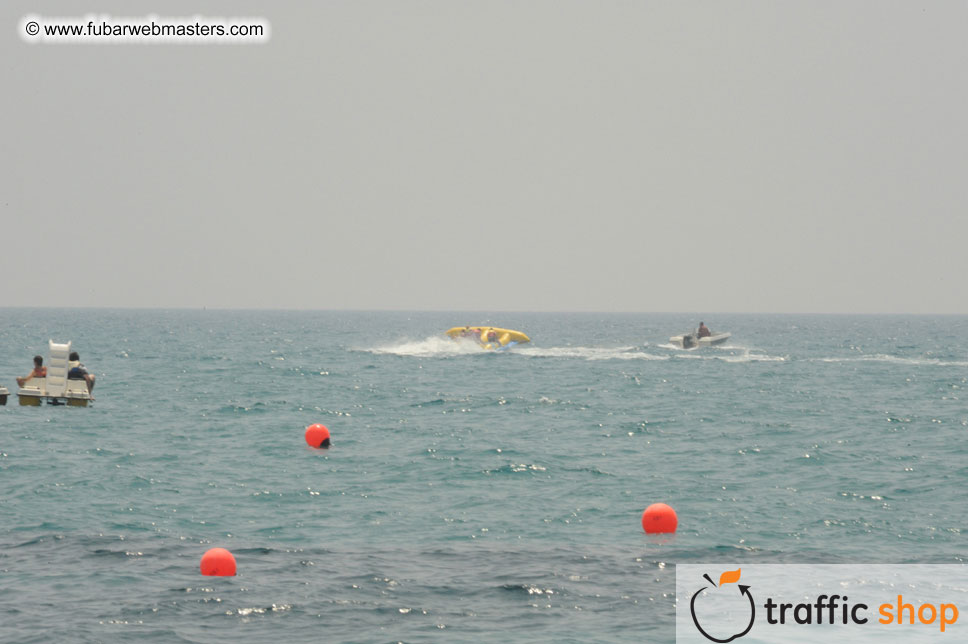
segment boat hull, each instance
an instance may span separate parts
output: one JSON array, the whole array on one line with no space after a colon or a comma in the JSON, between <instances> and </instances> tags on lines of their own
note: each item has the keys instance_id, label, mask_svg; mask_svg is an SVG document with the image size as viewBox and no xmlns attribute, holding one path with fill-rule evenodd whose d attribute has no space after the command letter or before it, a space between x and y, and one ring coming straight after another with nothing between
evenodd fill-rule
<instances>
[{"instance_id":1,"label":"boat hull","mask_svg":"<svg viewBox=\"0 0 968 644\"><path fill-rule=\"evenodd\" d=\"M87 407L91 399L89 396L70 395L64 396L49 396L30 392L26 393L21 393L18 393L18 399L20 406L41 406L42 402L46 402L51 405L61 405L81 407Z\"/></svg>"},{"instance_id":2,"label":"boat hull","mask_svg":"<svg viewBox=\"0 0 968 644\"><path fill-rule=\"evenodd\" d=\"M725 332L701 338L697 338L695 334L686 334L675 336L669 338L670 343L678 347L687 349L706 346L716 346L724 343L731 337L731 333Z\"/></svg>"},{"instance_id":3,"label":"boat hull","mask_svg":"<svg viewBox=\"0 0 968 644\"><path fill-rule=\"evenodd\" d=\"M724 343L731 337L731 333L721 333L699 339L700 346L716 346Z\"/></svg>"}]
</instances>

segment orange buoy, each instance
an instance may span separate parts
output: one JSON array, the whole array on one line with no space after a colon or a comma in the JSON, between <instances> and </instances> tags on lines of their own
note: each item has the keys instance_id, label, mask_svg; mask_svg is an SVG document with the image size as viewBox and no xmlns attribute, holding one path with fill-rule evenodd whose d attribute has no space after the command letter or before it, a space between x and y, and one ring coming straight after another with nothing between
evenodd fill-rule
<instances>
[{"instance_id":1,"label":"orange buoy","mask_svg":"<svg viewBox=\"0 0 968 644\"><path fill-rule=\"evenodd\" d=\"M330 445L330 432L324 425L316 423L307 427L305 434L305 440L311 447L318 448L328 448Z\"/></svg>"},{"instance_id":2,"label":"orange buoy","mask_svg":"<svg viewBox=\"0 0 968 644\"><path fill-rule=\"evenodd\" d=\"M233 555L227 550L223 548L217 547L209 550L203 555L200 565L201 573L208 576L236 576L236 563Z\"/></svg>"},{"instance_id":3,"label":"orange buoy","mask_svg":"<svg viewBox=\"0 0 968 644\"><path fill-rule=\"evenodd\" d=\"M676 513L674 509L665 503L656 503L649 506L643 513L641 522L645 532L649 534L673 533L677 530L678 521Z\"/></svg>"}]
</instances>

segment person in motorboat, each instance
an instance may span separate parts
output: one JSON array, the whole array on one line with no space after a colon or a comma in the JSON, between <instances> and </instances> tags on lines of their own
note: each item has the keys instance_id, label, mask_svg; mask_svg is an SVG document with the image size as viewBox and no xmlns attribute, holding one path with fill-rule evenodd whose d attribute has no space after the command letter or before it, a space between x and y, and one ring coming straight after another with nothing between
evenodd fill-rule
<instances>
[{"instance_id":1,"label":"person in motorboat","mask_svg":"<svg viewBox=\"0 0 968 644\"><path fill-rule=\"evenodd\" d=\"M709 337L712 335L710 330L705 325L701 320L697 333L697 337L700 338Z\"/></svg>"},{"instance_id":2,"label":"person in motorboat","mask_svg":"<svg viewBox=\"0 0 968 644\"><path fill-rule=\"evenodd\" d=\"M35 377L38 378L46 378L47 372L46 367L43 366L43 360L42 356L38 355L33 358L34 366L32 372L25 377L17 377L17 382L19 387L24 387L25 383Z\"/></svg>"},{"instance_id":3,"label":"person in motorboat","mask_svg":"<svg viewBox=\"0 0 968 644\"><path fill-rule=\"evenodd\" d=\"M93 390L95 383L95 376L89 373L84 366L79 360L79 354L76 352L72 352L69 356L68 369L68 380L86 380L89 394Z\"/></svg>"}]
</instances>

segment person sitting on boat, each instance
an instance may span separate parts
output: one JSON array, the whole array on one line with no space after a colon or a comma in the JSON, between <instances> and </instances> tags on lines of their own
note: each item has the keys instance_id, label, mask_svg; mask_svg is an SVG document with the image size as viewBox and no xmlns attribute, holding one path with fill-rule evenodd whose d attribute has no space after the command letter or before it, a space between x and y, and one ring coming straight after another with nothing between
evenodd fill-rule
<instances>
[{"instance_id":1,"label":"person sitting on boat","mask_svg":"<svg viewBox=\"0 0 968 644\"><path fill-rule=\"evenodd\" d=\"M38 378L46 378L46 367L43 366L43 358L38 355L33 358L34 363L34 367L31 373L25 377L17 377L18 386L22 388L28 381L35 377Z\"/></svg>"},{"instance_id":2,"label":"person sitting on boat","mask_svg":"<svg viewBox=\"0 0 968 644\"><path fill-rule=\"evenodd\" d=\"M701 320L697 333L698 338L710 337L712 335L710 330L704 324Z\"/></svg>"},{"instance_id":3,"label":"person sitting on boat","mask_svg":"<svg viewBox=\"0 0 968 644\"><path fill-rule=\"evenodd\" d=\"M69 360L68 365L69 369L67 378L70 380L86 380L89 393L93 390L95 383L95 376L89 373L84 366L79 360L79 354L73 351L69 356Z\"/></svg>"}]
</instances>

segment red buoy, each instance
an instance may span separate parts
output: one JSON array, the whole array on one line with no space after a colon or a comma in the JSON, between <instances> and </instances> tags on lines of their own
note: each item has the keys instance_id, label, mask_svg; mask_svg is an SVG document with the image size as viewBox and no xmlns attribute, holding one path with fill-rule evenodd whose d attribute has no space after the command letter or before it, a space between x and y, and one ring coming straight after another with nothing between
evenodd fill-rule
<instances>
[{"instance_id":1,"label":"red buoy","mask_svg":"<svg viewBox=\"0 0 968 644\"><path fill-rule=\"evenodd\" d=\"M642 526L645 532L649 534L673 533L677 530L678 521L676 513L674 509L668 505L663 503L656 503L651 505L643 512L642 519Z\"/></svg>"},{"instance_id":2,"label":"red buoy","mask_svg":"<svg viewBox=\"0 0 968 644\"><path fill-rule=\"evenodd\" d=\"M203 555L200 565L201 573L208 576L236 576L236 563L233 555L226 549L217 547L209 550Z\"/></svg>"},{"instance_id":3,"label":"red buoy","mask_svg":"<svg viewBox=\"0 0 968 644\"><path fill-rule=\"evenodd\" d=\"M328 448L330 445L330 433L327 427L319 423L308 426L305 433L305 440L311 447L318 448Z\"/></svg>"}]
</instances>

